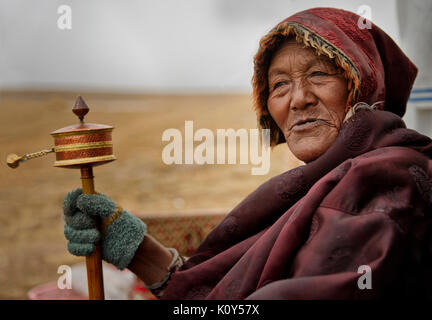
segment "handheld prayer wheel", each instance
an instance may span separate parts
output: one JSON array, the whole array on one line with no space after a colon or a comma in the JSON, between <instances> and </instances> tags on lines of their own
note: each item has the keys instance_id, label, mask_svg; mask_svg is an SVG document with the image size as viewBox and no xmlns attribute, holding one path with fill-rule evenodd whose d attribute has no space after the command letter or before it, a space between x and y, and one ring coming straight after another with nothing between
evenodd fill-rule
<instances>
[{"instance_id":1,"label":"handheld prayer wheel","mask_svg":"<svg viewBox=\"0 0 432 320\"><path fill-rule=\"evenodd\" d=\"M54 147L50 149L19 156L12 154L7 157L7 164L12 168L16 168L21 162L53 152L57 155L54 166L59 167L80 169L82 184L82 190L84 194L94 194L95 192L92 168L115 160L117 158L113 155L112 136L112 126L84 122L84 117L90 110L80 95L72 109L79 119L80 123L59 129L51 133L54 140ZM104 300L104 294L101 251L99 242L94 253L86 258L89 298L91 300ZM100 221L96 221L96 227L100 230Z\"/></svg>"},{"instance_id":2,"label":"handheld prayer wheel","mask_svg":"<svg viewBox=\"0 0 432 320\"><path fill-rule=\"evenodd\" d=\"M112 133L113 127L107 125L88 123L84 123L84 116L88 113L89 108L81 97L78 98L72 110L80 119L80 123L57 130L51 133L54 139L56 158L54 166L69 168L82 168L97 166L112 161L116 159L113 154L112 139Z\"/></svg>"}]
</instances>

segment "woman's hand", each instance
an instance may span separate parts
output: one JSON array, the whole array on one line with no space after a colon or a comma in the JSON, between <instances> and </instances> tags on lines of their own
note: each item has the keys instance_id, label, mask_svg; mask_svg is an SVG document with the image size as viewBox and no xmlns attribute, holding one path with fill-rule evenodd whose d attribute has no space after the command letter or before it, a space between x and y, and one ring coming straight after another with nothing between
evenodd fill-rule
<instances>
[{"instance_id":1,"label":"woman's hand","mask_svg":"<svg viewBox=\"0 0 432 320\"><path fill-rule=\"evenodd\" d=\"M65 222L64 231L65 236L68 241L68 251L74 255L81 256L87 256L91 254L95 251L95 244L99 241L101 242L102 258L106 261L114 265L121 270L127 267L132 260L139 246L143 240L147 229L145 223L117 205L115 202L105 195L101 194L82 194L82 189L75 189L66 196L63 202L64 218ZM100 216L101 222L101 231L98 231L95 226L95 218Z\"/></svg>"}]
</instances>

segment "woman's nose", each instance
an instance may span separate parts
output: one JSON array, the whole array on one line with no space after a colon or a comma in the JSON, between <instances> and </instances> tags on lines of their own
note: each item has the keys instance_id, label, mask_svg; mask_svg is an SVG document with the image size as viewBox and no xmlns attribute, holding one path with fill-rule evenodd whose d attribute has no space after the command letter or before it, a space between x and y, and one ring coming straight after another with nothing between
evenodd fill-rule
<instances>
[{"instance_id":1,"label":"woman's nose","mask_svg":"<svg viewBox=\"0 0 432 320\"><path fill-rule=\"evenodd\" d=\"M308 85L303 83L301 82L303 81L298 81L294 86L291 92L291 98L290 109L294 110L299 109L305 109L316 104L317 102L317 98L311 91Z\"/></svg>"}]
</instances>

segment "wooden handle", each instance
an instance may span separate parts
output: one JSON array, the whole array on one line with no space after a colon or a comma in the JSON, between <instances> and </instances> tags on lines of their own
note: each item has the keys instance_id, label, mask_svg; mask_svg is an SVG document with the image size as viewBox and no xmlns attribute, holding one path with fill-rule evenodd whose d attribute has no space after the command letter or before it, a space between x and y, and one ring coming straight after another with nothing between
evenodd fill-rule
<instances>
[{"instance_id":1,"label":"wooden handle","mask_svg":"<svg viewBox=\"0 0 432 320\"><path fill-rule=\"evenodd\" d=\"M89 300L104 300L104 296L103 273L102 265L101 250L100 243L97 243L95 252L91 255L86 257L87 277L88 282L88 286ZM81 167L82 190L84 194L95 194L94 182L93 177L93 171L91 166ZM100 231L100 221L96 221L97 227Z\"/></svg>"}]
</instances>

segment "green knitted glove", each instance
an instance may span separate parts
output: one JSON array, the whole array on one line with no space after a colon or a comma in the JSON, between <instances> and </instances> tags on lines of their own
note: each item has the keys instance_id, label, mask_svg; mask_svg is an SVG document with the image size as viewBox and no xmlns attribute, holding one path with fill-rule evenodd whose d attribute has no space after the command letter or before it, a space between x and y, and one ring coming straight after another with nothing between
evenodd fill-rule
<instances>
[{"instance_id":1,"label":"green knitted glove","mask_svg":"<svg viewBox=\"0 0 432 320\"><path fill-rule=\"evenodd\" d=\"M64 231L65 236L68 241L68 251L74 255L81 256L87 256L91 254L95 251L95 245L100 239L101 243L102 258L106 261L114 265L121 270L127 267L131 261L138 247L143 240L147 229L145 223L131 214L127 211L117 206L116 203L104 194L82 194L82 189L75 189L64 198L63 204L64 218L65 222ZM95 217L100 216L102 223L102 229L100 233L95 227Z\"/></svg>"}]
</instances>

